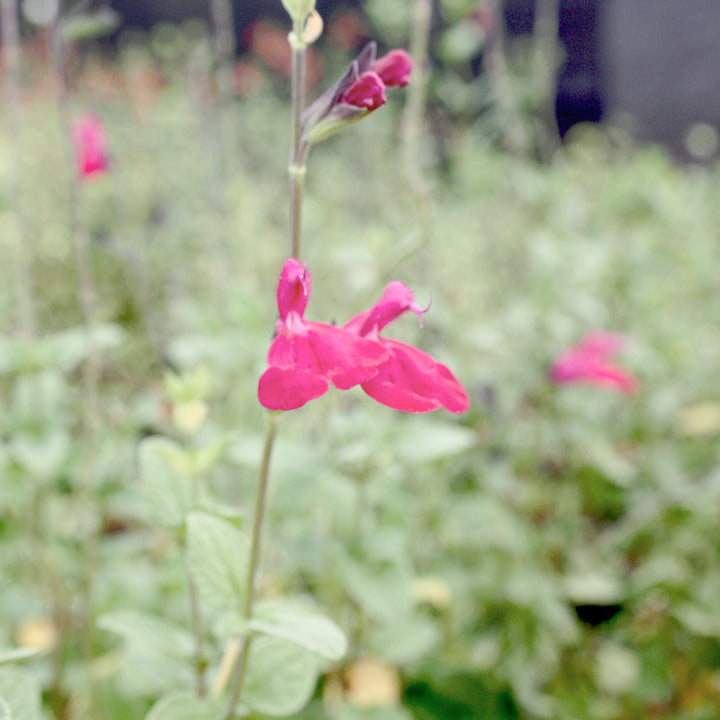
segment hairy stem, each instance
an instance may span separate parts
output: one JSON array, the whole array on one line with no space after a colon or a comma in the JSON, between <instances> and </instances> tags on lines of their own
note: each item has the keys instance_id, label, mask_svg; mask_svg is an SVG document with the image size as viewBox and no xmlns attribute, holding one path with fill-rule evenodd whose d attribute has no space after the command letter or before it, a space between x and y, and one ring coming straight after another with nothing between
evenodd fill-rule
<instances>
[{"instance_id":1,"label":"hairy stem","mask_svg":"<svg viewBox=\"0 0 720 720\"><path fill-rule=\"evenodd\" d=\"M263 524L265 512L270 463L277 425L278 413L271 413L268 418L268 426L260 472L258 488L257 488L249 564L246 585L246 594L242 618L247 622L251 619L254 606L260 555ZM235 640L233 651L237 653L232 669L230 690L227 705L221 720L230 720L233 714L241 693L247 667L247 663L252 637L246 629L245 632Z\"/></svg>"}]
</instances>

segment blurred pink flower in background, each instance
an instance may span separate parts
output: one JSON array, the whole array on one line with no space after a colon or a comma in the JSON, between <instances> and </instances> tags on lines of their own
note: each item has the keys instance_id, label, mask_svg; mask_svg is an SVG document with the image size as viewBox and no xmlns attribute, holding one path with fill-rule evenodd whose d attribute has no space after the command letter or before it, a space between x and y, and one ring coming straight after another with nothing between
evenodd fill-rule
<instances>
[{"instance_id":1,"label":"blurred pink flower in background","mask_svg":"<svg viewBox=\"0 0 720 720\"><path fill-rule=\"evenodd\" d=\"M80 178L86 178L107 172L109 168L106 134L102 120L96 114L86 114L76 121L72 129L77 169Z\"/></svg>"},{"instance_id":2,"label":"blurred pink flower in background","mask_svg":"<svg viewBox=\"0 0 720 720\"><path fill-rule=\"evenodd\" d=\"M295 259L288 259L283 268L277 290L277 303L279 314L275 336L267 356L268 369L261 376L258 387L258 397L261 405L270 410L290 410L298 408L327 392L331 382L339 389L348 389L367 380L378 372L379 365L387 359L387 353L378 341L359 337L335 325L305 320L304 314L311 291L311 277L304 264Z\"/></svg>"},{"instance_id":3,"label":"blurred pink flower in background","mask_svg":"<svg viewBox=\"0 0 720 720\"><path fill-rule=\"evenodd\" d=\"M633 394L637 389L637 380L629 371L612 361L613 356L621 352L625 345L625 338L621 335L598 330L594 330L587 333L582 340L559 355L554 362L550 370L550 379L557 384L580 383L588 384L626 394Z\"/></svg>"},{"instance_id":4,"label":"blurred pink flower in background","mask_svg":"<svg viewBox=\"0 0 720 720\"><path fill-rule=\"evenodd\" d=\"M380 403L400 411L415 413L429 412L443 407L454 413L464 413L469 407L469 398L463 387L448 368L429 355L412 346L397 340L382 337L378 334L388 324L407 311L415 313L422 323L422 314L428 310L423 310L414 302L413 293L403 283L395 281L388 284L379 302L371 309L354 317L343 327L359 336L377 339L388 352L389 357L380 367L376 375L360 385L366 393Z\"/></svg>"}]
</instances>

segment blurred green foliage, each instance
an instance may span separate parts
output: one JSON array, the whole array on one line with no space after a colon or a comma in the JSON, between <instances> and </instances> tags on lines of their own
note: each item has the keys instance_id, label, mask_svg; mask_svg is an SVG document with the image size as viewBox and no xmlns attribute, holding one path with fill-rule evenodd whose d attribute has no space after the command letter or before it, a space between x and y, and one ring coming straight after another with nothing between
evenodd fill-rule
<instances>
[{"instance_id":1,"label":"blurred green foliage","mask_svg":"<svg viewBox=\"0 0 720 720\"><path fill-rule=\"evenodd\" d=\"M636 150L611 142L597 129L582 130L544 165L495 151L480 123L459 129L421 149L427 179L433 188L431 208L411 190L396 143L401 98L392 97L388 108L317 150L309 160L303 255L315 279L309 317L341 323L373 302L389 279L403 279L432 308L421 331L411 320L398 323L397 333L449 363L472 395L472 410L461 418L403 416L371 403L359 390L332 394L283 419L273 466L262 597L311 595L350 638L343 662L325 661L312 703L293 717L344 720L541 720L708 719L720 714L720 464L718 459L720 332L720 188L718 168L677 167L658 149ZM226 108L217 102L203 36L176 37L160 63L136 46L127 46L118 65L88 60L74 78L72 112L97 111L106 123L113 160L109 174L82 184L79 209L90 239L99 315L93 345L103 358L99 389L100 424L91 438L83 422L82 366L91 350L82 327L67 184L72 171L52 93L40 76L28 78L17 145L0 135L1 317L0 647L38 647L40 658L0 668L0 695L9 703L27 685L17 717L40 717L29 696L41 686L46 711L65 718L143 717L162 692L175 691L154 708L155 718L193 708L191 642L179 525L192 491L182 483L202 471L213 498L213 517L197 511L187 529L190 555L213 538L207 524L240 525L254 494L264 426L254 392L274 326L276 275L286 255L286 183L287 101L270 82ZM546 372L554 356L594 326L621 331L632 340L624 361L641 379L641 391L629 399L592 388L550 385ZM18 242L27 250L39 335L24 334L17 310ZM376 682L352 680L366 658L375 660ZM359 699L385 682L401 694ZM207 604L222 611L227 588L216 587ZM19 206L10 204L12 178L20 179ZM274 634L297 639L297 628L275 625ZM279 711L258 689L260 711ZM314 676L295 676L309 694Z\"/></svg>"}]
</instances>

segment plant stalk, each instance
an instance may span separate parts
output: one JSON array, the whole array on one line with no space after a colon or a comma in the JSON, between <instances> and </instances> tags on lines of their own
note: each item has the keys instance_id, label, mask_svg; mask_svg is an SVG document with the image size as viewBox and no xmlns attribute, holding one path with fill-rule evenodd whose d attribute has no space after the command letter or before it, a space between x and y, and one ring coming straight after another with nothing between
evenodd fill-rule
<instances>
[{"instance_id":1,"label":"plant stalk","mask_svg":"<svg viewBox=\"0 0 720 720\"><path fill-rule=\"evenodd\" d=\"M246 585L247 589L242 616L246 622L251 619L254 606L260 555L263 524L265 512L270 463L277 427L278 413L270 413L256 497L250 555ZM231 682L227 706L222 716L222 720L230 720L233 714L241 692L247 667L247 663L252 637L247 629L236 639L235 648L239 648L232 670Z\"/></svg>"},{"instance_id":2,"label":"plant stalk","mask_svg":"<svg viewBox=\"0 0 720 720\"><path fill-rule=\"evenodd\" d=\"M301 215L304 178L306 170L307 144L302 137L302 117L305 107L306 63L306 45L302 38L302 24L294 20L291 36L292 58L291 85L292 120L292 144L291 157L288 169L290 184L290 256L299 259L301 240Z\"/></svg>"}]
</instances>

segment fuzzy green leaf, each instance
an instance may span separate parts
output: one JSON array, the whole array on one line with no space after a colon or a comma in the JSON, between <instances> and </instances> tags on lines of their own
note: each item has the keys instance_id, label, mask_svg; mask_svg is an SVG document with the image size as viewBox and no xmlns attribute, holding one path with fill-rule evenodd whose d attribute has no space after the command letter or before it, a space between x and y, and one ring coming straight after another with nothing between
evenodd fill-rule
<instances>
[{"instance_id":1,"label":"fuzzy green leaf","mask_svg":"<svg viewBox=\"0 0 720 720\"><path fill-rule=\"evenodd\" d=\"M121 636L130 643L158 651L174 657L188 658L192 656L194 644L191 634L186 630L152 614L130 609L118 609L106 613L100 616L97 621L98 627L115 633Z\"/></svg>"},{"instance_id":2,"label":"fuzzy green leaf","mask_svg":"<svg viewBox=\"0 0 720 720\"><path fill-rule=\"evenodd\" d=\"M188 563L190 572L202 598L209 605L219 610L237 610L243 605L246 591L247 564L249 553L249 544L245 536L228 521L202 512L193 512L188 515L187 522Z\"/></svg>"},{"instance_id":3,"label":"fuzzy green leaf","mask_svg":"<svg viewBox=\"0 0 720 720\"><path fill-rule=\"evenodd\" d=\"M430 421L423 419L424 422L410 421L403 428L404 432L397 442L396 451L399 458L405 462L426 463L442 459L468 450L476 443L475 433L470 429L459 425L441 421Z\"/></svg>"},{"instance_id":4,"label":"fuzzy green leaf","mask_svg":"<svg viewBox=\"0 0 720 720\"><path fill-rule=\"evenodd\" d=\"M191 478L178 470L178 463L173 461L179 454L184 452L177 444L164 438L151 437L142 441L139 450L139 461L140 477L145 495L157 522L164 526L175 528L182 526L186 513L192 508Z\"/></svg>"},{"instance_id":5,"label":"fuzzy green leaf","mask_svg":"<svg viewBox=\"0 0 720 720\"><path fill-rule=\"evenodd\" d=\"M289 716L301 710L309 701L313 693L319 672L318 658L297 645L278 638L258 638L252 643L243 701L255 711L275 717Z\"/></svg>"},{"instance_id":6,"label":"fuzzy green leaf","mask_svg":"<svg viewBox=\"0 0 720 720\"><path fill-rule=\"evenodd\" d=\"M0 720L12 720L12 715L10 707L8 703L0 696Z\"/></svg>"},{"instance_id":7,"label":"fuzzy green leaf","mask_svg":"<svg viewBox=\"0 0 720 720\"><path fill-rule=\"evenodd\" d=\"M145 720L215 720L221 711L223 704L219 701L211 702L198 699L194 693L186 691L178 691L165 696L155 703L147 715Z\"/></svg>"},{"instance_id":8,"label":"fuzzy green leaf","mask_svg":"<svg viewBox=\"0 0 720 720\"><path fill-rule=\"evenodd\" d=\"M341 629L331 620L298 607L296 603L277 601L259 604L255 617L247 624L251 630L265 635L288 640L329 660L340 660L347 652L347 640Z\"/></svg>"},{"instance_id":9,"label":"fuzzy green leaf","mask_svg":"<svg viewBox=\"0 0 720 720\"><path fill-rule=\"evenodd\" d=\"M0 665L12 663L21 662L33 658L38 655L38 651L32 648L0 648Z\"/></svg>"},{"instance_id":10,"label":"fuzzy green leaf","mask_svg":"<svg viewBox=\"0 0 720 720\"><path fill-rule=\"evenodd\" d=\"M335 720L412 720L413 716L404 708L397 706L381 707L361 708L345 705L339 709L335 716Z\"/></svg>"},{"instance_id":11,"label":"fuzzy green leaf","mask_svg":"<svg viewBox=\"0 0 720 720\"><path fill-rule=\"evenodd\" d=\"M14 720L40 720L41 716L40 703L40 689L37 681L34 676L13 667L0 668L0 697L10 709L10 717Z\"/></svg>"}]
</instances>

